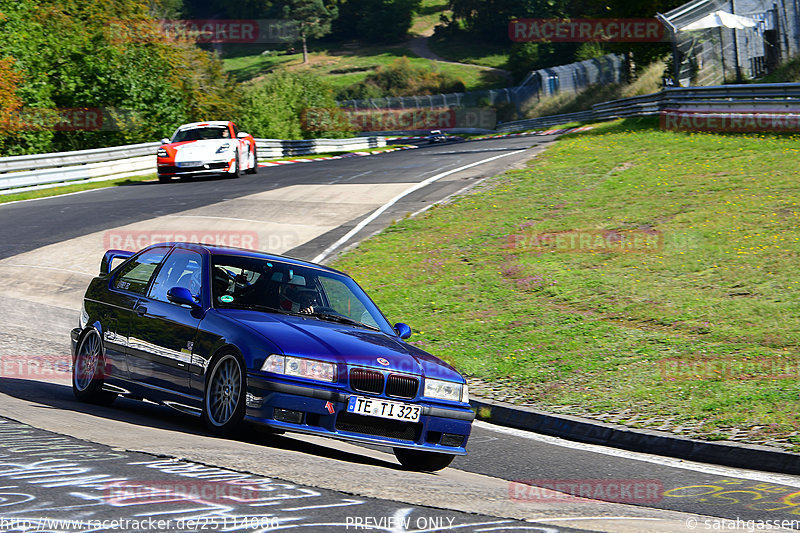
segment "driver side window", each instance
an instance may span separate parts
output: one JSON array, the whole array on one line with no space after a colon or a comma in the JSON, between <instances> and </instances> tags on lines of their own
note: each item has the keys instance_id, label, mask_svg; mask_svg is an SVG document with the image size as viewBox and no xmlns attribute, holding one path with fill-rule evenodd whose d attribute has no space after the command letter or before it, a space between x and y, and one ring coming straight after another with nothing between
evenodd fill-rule
<instances>
[{"instance_id":1,"label":"driver side window","mask_svg":"<svg viewBox=\"0 0 800 533\"><path fill-rule=\"evenodd\" d=\"M150 290L149 297L156 300L168 302L167 294L168 290L174 287L186 287L196 299L200 300L202 281L202 256L196 252L178 248L171 253L160 270Z\"/></svg>"}]
</instances>

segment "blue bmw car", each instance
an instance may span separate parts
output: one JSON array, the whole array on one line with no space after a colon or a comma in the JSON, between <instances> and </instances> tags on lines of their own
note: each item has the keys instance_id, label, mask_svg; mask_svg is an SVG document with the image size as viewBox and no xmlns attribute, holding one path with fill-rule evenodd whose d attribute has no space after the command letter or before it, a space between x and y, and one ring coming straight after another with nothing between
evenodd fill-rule
<instances>
[{"instance_id":1,"label":"blue bmw car","mask_svg":"<svg viewBox=\"0 0 800 533\"><path fill-rule=\"evenodd\" d=\"M447 363L403 341L411 335L410 327L400 322L392 326L356 282L341 272L315 264L248 250L183 243L154 244L136 253L110 249L102 258L100 275L92 280L85 294L79 327L71 331L73 359L73 392L80 401L110 404L118 395L154 401L202 418L211 432L226 436L246 420L280 431L300 432L392 447L399 462L407 469L429 471L444 469L456 455L464 455L474 415L468 403L467 386L463 377Z\"/></svg>"}]
</instances>

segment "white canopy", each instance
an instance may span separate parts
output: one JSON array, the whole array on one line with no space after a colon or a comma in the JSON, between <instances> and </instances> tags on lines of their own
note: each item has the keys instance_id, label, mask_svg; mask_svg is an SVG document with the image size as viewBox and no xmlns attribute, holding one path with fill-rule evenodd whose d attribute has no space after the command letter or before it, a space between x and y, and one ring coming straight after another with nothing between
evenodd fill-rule
<instances>
[{"instance_id":1,"label":"white canopy","mask_svg":"<svg viewBox=\"0 0 800 533\"><path fill-rule=\"evenodd\" d=\"M725 27L735 29L742 29L757 26L758 22L751 18L732 14L722 10L718 10L677 30L680 31L685 31L700 30L718 27Z\"/></svg>"}]
</instances>

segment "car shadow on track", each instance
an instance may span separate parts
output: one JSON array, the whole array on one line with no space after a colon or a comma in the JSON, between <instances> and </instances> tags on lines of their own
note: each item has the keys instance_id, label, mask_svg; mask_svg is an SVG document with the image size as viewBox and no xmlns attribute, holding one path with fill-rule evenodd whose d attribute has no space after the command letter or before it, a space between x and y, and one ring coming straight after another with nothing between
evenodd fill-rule
<instances>
[{"instance_id":1,"label":"car shadow on track","mask_svg":"<svg viewBox=\"0 0 800 533\"><path fill-rule=\"evenodd\" d=\"M70 385L17 378L2 378L0 382L0 394L5 394L22 400L38 403L37 407L63 410L86 414L97 418L117 421L147 427L201 436L210 436L199 418L181 413L163 405L118 397L112 406L101 406L82 403L75 399ZM340 450L295 439L290 436L273 433L262 427L250 424L243 424L242 428L231 438L237 441L270 448L294 451L345 462L402 470L401 466L396 463Z\"/></svg>"}]
</instances>

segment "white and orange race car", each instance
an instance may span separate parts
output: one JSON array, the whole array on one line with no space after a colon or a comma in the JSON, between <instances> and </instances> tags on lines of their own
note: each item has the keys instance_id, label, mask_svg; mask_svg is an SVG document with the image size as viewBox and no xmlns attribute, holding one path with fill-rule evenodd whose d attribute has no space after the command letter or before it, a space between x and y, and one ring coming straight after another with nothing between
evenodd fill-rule
<instances>
[{"instance_id":1,"label":"white and orange race car","mask_svg":"<svg viewBox=\"0 0 800 533\"><path fill-rule=\"evenodd\" d=\"M174 177L185 177L215 175L222 175L233 178L238 177L241 171L251 174L256 173L258 166L256 144L252 135L239 131L234 123L229 121L210 121L186 124L179 127L170 139L162 139L162 144L157 153L157 170L159 181L164 182L170 181Z\"/></svg>"}]
</instances>

